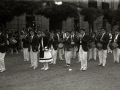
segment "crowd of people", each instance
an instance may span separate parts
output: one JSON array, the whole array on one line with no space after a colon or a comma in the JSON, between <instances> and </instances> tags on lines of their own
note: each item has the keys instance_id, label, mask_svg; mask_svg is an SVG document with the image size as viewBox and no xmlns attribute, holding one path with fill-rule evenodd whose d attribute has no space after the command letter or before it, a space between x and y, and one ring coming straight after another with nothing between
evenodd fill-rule
<instances>
[{"instance_id":1,"label":"crowd of people","mask_svg":"<svg viewBox=\"0 0 120 90\"><path fill-rule=\"evenodd\" d=\"M80 70L87 70L87 61L90 60L96 60L97 54L98 53L99 60L98 65L103 67L106 65L107 53L113 53L113 62L115 63L119 63L120 49L120 37L119 30L114 30L114 33L109 32L104 28L97 32L92 32L91 35L88 35L85 30L86 29L80 29L80 31L74 31L76 30L68 31L62 31L58 30L54 31L47 32L49 31L36 31L33 29L32 29L28 31L27 30L21 33L20 37L17 32L5 35L4 36L1 30L0 33L0 71L3 72L6 70L5 67L4 58L7 51L9 51L13 54L14 50L17 54L19 50L22 50L23 52L24 61L29 61L31 62L31 66L34 70L35 69L38 67L38 62L44 63L43 64L43 68L40 69L43 70L48 70L49 68L49 64L57 64L57 60L64 60L66 64L64 65L68 67L71 65L71 60L77 57L78 61L78 63L81 63L81 67Z\"/></svg>"}]
</instances>

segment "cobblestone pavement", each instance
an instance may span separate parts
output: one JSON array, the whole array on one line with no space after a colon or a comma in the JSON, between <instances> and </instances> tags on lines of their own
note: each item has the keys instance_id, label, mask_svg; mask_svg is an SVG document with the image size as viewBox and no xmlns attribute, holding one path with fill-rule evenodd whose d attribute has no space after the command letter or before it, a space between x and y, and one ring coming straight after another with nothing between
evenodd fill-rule
<instances>
[{"instance_id":1,"label":"cobblestone pavement","mask_svg":"<svg viewBox=\"0 0 120 90\"><path fill-rule=\"evenodd\" d=\"M43 66L40 62L38 68L34 70L35 69L30 68L30 62L24 62L23 60L22 53L18 53L20 54L7 54L5 59L6 67L6 72L2 73L0 73L0 90L120 90L120 64L114 64L112 58L113 60L112 54L108 54L107 63L105 67L98 66L98 58L96 61L92 60L88 61L88 70L86 71L80 71L80 63L77 63L77 57L76 59L72 59L72 63L71 67L65 67L65 61L63 61L57 60L57 65L50 65L50 69L47 71L42 71L40 68ZM72 68L72 71L68 71L69 68Z\"/></svg>"}]
</instances>

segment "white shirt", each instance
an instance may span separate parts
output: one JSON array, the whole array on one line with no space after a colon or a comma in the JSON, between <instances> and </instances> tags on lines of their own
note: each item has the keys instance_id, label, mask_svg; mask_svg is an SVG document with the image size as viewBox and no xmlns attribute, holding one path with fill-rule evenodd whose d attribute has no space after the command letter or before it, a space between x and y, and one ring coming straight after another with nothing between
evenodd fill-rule
<instances>
[{"instance_id":1,"label":"white shirt","mask_svg":"<svg viewBox=\"0 0 120 90\"><path fill-rule=\"evenodd\" d=\"M101 41L103 37L105 33L103 33L101 39Z\"/></svg>"},{"instance_id":2,"label":"white shirt","mask_svg":"<svg viewBox=\"0 0 120 90\"><path fill-rule=\"evenodd\" d=\"M59 35L57 33L58 40L59 42Z\"/></svg>"},{"instance_id":3,"label":"white shirt","mask_svg":"<svg viewBox=\"0 0 120 90\"><path fill-rule=\"evenodd\" d=\"M41 40L42 48L43 46L43 37Z\"/></svg>"},{"instance_id":4,"label":"white shirt","mask_svg":"<svg viewBox=\"0 0 120 90\"><path fill-rule=\"evenodd\" d=\"M119 34L115 35L115 37L114 41L115 43L117 39Z\"/></svg>"}]
</instances>

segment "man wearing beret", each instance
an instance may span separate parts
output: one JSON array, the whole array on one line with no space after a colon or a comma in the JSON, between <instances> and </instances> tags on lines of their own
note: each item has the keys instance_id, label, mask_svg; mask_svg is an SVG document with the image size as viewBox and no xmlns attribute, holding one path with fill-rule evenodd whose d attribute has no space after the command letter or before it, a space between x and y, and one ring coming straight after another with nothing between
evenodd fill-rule
<instances>
[{"instance_id":1,"label":"man wearing beret","mask_svg":"<svg viewBox=\"0 0 120 90\"><path fill-rule=\"evenodd\" d=\"M4 60L7 49L7 38L3 35L1 29L0 32L0 72L4 72L6 70L5 65L5 64Z\"/></svg>"}]
</instances>

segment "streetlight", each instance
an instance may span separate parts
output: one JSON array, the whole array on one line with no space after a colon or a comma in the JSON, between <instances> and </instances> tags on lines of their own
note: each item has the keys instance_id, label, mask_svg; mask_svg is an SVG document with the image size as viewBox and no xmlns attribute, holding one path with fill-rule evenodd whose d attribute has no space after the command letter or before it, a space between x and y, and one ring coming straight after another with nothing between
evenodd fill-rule
<instances>
[{"instance_id":1,"label":"streetlight","mask_svg":"<svg viewBox=\"0 0 120 90\"><path fill-rule=\"evenodd\" d=\"M76 9L78 10L79 20L79 30L80 28L80 19L81 21L80 11L83 9L79 7Z\"/></svg>"},{"instance_id":2,"label":"streetlight","mask_svg":"<svg viewBox=\"0 0 120 90\"><path fill-rule=\"evenodd\" d=\"M62 1L56 1L56 0L53 2L57 5L62 5Z\"/></svg>"}]
</instances>

